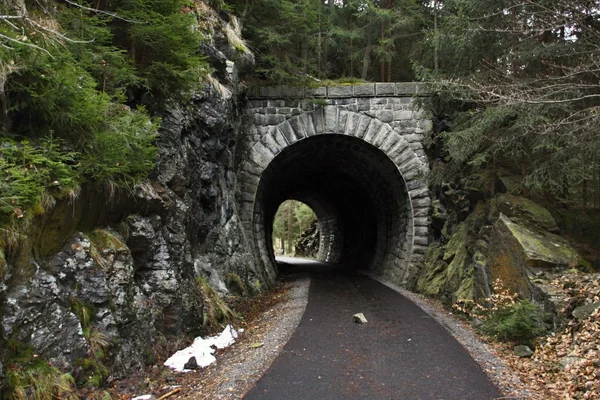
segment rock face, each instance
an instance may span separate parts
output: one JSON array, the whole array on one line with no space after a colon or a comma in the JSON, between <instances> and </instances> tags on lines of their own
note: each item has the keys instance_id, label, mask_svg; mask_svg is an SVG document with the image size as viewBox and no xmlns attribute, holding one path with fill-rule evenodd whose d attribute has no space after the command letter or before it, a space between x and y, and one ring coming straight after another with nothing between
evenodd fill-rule
<instances>
[{"instance_id":1,"label":"rock face","mask_svg":"<svg viewBox=\"0 0 600 400\"><path fill-rule=\"evenodd\" d=\"M465 221L460 223L445 244L438 242L430 245L426 253L424 267L417 282L416 290L429 296L440 298L444 303L451 304L459 300L473 300L485 293L485 283L483 268L485 268L485 257L481 252L488 246L484 240L476 240L482 228L484 216L484 207L481 203L476 209Z\"/></svg>"},{"instance_id":2,"label":"rock face","mask_svg":"<svg viewBox=\"0 0 600 400\"><path fill-rule=\"evenodd\" d=\"M545 287L536 284L535 275L577 266L580 262L580 257L567 241L556 234L559 229L555 220L547 209L529 199L509 193L503 193L492 196L490 190L493 180L481 173L460 179L457 184L444 186L432 203L432 231L435 239L427 250L424 264L416 284L416 290L427 295L438 298L450 306L458 300L475 300L490 295L493 282L500 280L505 288L522 296L544 303L548 311L553 308L550 294L545 293ZM493 185L504 188L504 181Z\"/></svg>"},{"instance_id":3,"label":"rock face","mask_svg":"<svg viewBox=\"0 0 600 400\"><path fill-rule=\"evenodd\" d=\"M104 351L102 361L110 370L110 376L117 376L154 360L154 349L166 343L169 338L200 333L203 325L204 298L197 282L197 277L204 277L219 293L229 293L226 282L234 282L252 291L269 284L261 270L255 270L240 226L234 198L236 185L234 163L239 128L236 99L223 85L234 84L233 63L222 58L236 52L218 47L228 45L218 34L217 39L204 43L220 58L214 62L225 69L216 74L221 80L212 79L203 92L196 94L190 104L173 104L163 118L156 169L148 182L135 188L132 195L123 195L111 201L94 200L97 196L81 196L82 202L59 204L45 218L56 222L53 236L41 234L41 226L31 234L36 243L51 243L50 247L27 244L18 256L8 260L7 274L0 274L0 361L4 356L5 342L11 339L33 347L35 352L63 370L80 375L85 372L81 360L89 359L100 342Z\"/></svg>"},{"instance_id":4,"label":"rock face","mask_svg":"<svg viewBox=\"0 0 600 400\"><path fill-rule=\"evenodd\" d=\"M318 222L315 220L301 235L297 242L295 246L296 252L295 256L302 257L316 258L319 251L320 237L320 231Z\"/></svg>"}]
</instances>

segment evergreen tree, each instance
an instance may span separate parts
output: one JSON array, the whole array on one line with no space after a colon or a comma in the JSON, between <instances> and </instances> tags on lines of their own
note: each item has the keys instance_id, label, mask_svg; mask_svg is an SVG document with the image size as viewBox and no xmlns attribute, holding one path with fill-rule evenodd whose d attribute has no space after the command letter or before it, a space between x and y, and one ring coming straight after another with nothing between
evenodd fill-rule
<instances>
[{"instance_id":1,"label":"evergreen tree","mask_svg":"<svg viewBox=\"0 0 600 400\"><path fill-rule=\"evenodd\" d=\"M600 54L600 23L597 2L585 0L557 0L527 1L505 0L492 2L481 0L446 0L440 12L439 31L429 33L427 40L428 58L419 68L421 79L437 82L433 89L438 91L436 108L439 115L450 115L455 124L453 131L442 133L438 139L443 140L449 152L448 171L455 170L466 164L488 167L492 172L500 161L519 166L527 189L567 197L582 198L587 184L597 172L599 163L600 137L597 133L600 120L600 75L597 64Z\"/></svg>"}]
</instances>

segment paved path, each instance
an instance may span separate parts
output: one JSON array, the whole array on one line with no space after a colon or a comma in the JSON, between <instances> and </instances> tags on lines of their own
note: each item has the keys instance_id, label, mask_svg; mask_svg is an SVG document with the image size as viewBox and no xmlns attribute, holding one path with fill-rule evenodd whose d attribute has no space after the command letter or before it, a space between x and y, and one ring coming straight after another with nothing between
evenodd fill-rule
<instances>
[{"instance_id":1,"label":"paved path","mask_svg":"<svg viewBox=\"0 0 600 400\"><path fill-rule=\"evenodd\" d=\"M365 276L346 270L312 262L286 267L297 273L311 273L311 282L307 309L296 331L272 366L245 398L249 400L262 399L284 400L307 399L323 400L360 399L402 399L487 400L501 397L501 395L471 357L447 331L413 303L395 291ZM362 311L369 322L363 325L354 323L351 315Z\"/></svg>"}]
</instances>

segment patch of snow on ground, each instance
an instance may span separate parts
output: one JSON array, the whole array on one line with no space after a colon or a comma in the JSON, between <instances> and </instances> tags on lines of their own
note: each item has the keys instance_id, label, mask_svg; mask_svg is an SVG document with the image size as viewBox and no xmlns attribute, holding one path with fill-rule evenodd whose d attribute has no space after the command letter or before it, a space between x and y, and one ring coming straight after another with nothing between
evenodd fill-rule
<instances>
[{"instance_id":1,"label":"patch of snow on ground","mask_svg":"<svg viewBox=\"0 0 600 400\"><path fill-rule=\"evenodd\" d=\"M203 339L202 337L197 337L194 341L192 345L182 350L177 351L175 354L165 361L164 365L179 372L190 372L183 367L192 357L195 357L197 363L200 368L204 368L217 360L214 356L215 349L223 349L233 344L238 337L238 332L231 325L227 325L221 334Z\"/></svg>"}]
</instances>

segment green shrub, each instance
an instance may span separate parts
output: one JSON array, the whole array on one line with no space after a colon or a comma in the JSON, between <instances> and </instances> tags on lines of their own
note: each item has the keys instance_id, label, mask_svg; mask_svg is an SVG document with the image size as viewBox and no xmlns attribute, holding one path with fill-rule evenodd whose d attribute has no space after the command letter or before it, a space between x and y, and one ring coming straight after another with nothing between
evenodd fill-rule
<instances>
[{"instance_id":1,"label":"green shrub","mask_svg":"<svg viewBox=\"0 0 600 400\"><path fill-rule=\"evenodd\" d=\"M47 190L57 193L78 183L77 171L73 165L77 156L76 152L60 150L61 141L48 136L38 141L36 145L27 140L19 142L5 138L0 138L0 170L4 171L0 182L0 225L6 225L10 218L21 219L25 217L29 210L33 210L42 203L43 192Z\"/></svg>"},{"instance_id":2,"label":"green shrub","mask_svg":"<svg viewBox=\"0 0 600 400\"><path fill-rule=\"evenodd\" d=\"M496 339L502 341L511 341L523 343L529 343L534 339L544 333L546 329L543 320L543 313L539 306L529 300L519 300L513 304L499 308L491 312L488 317L483 323L481 327L482 331Z\"/></svg>"}]
</instances>

